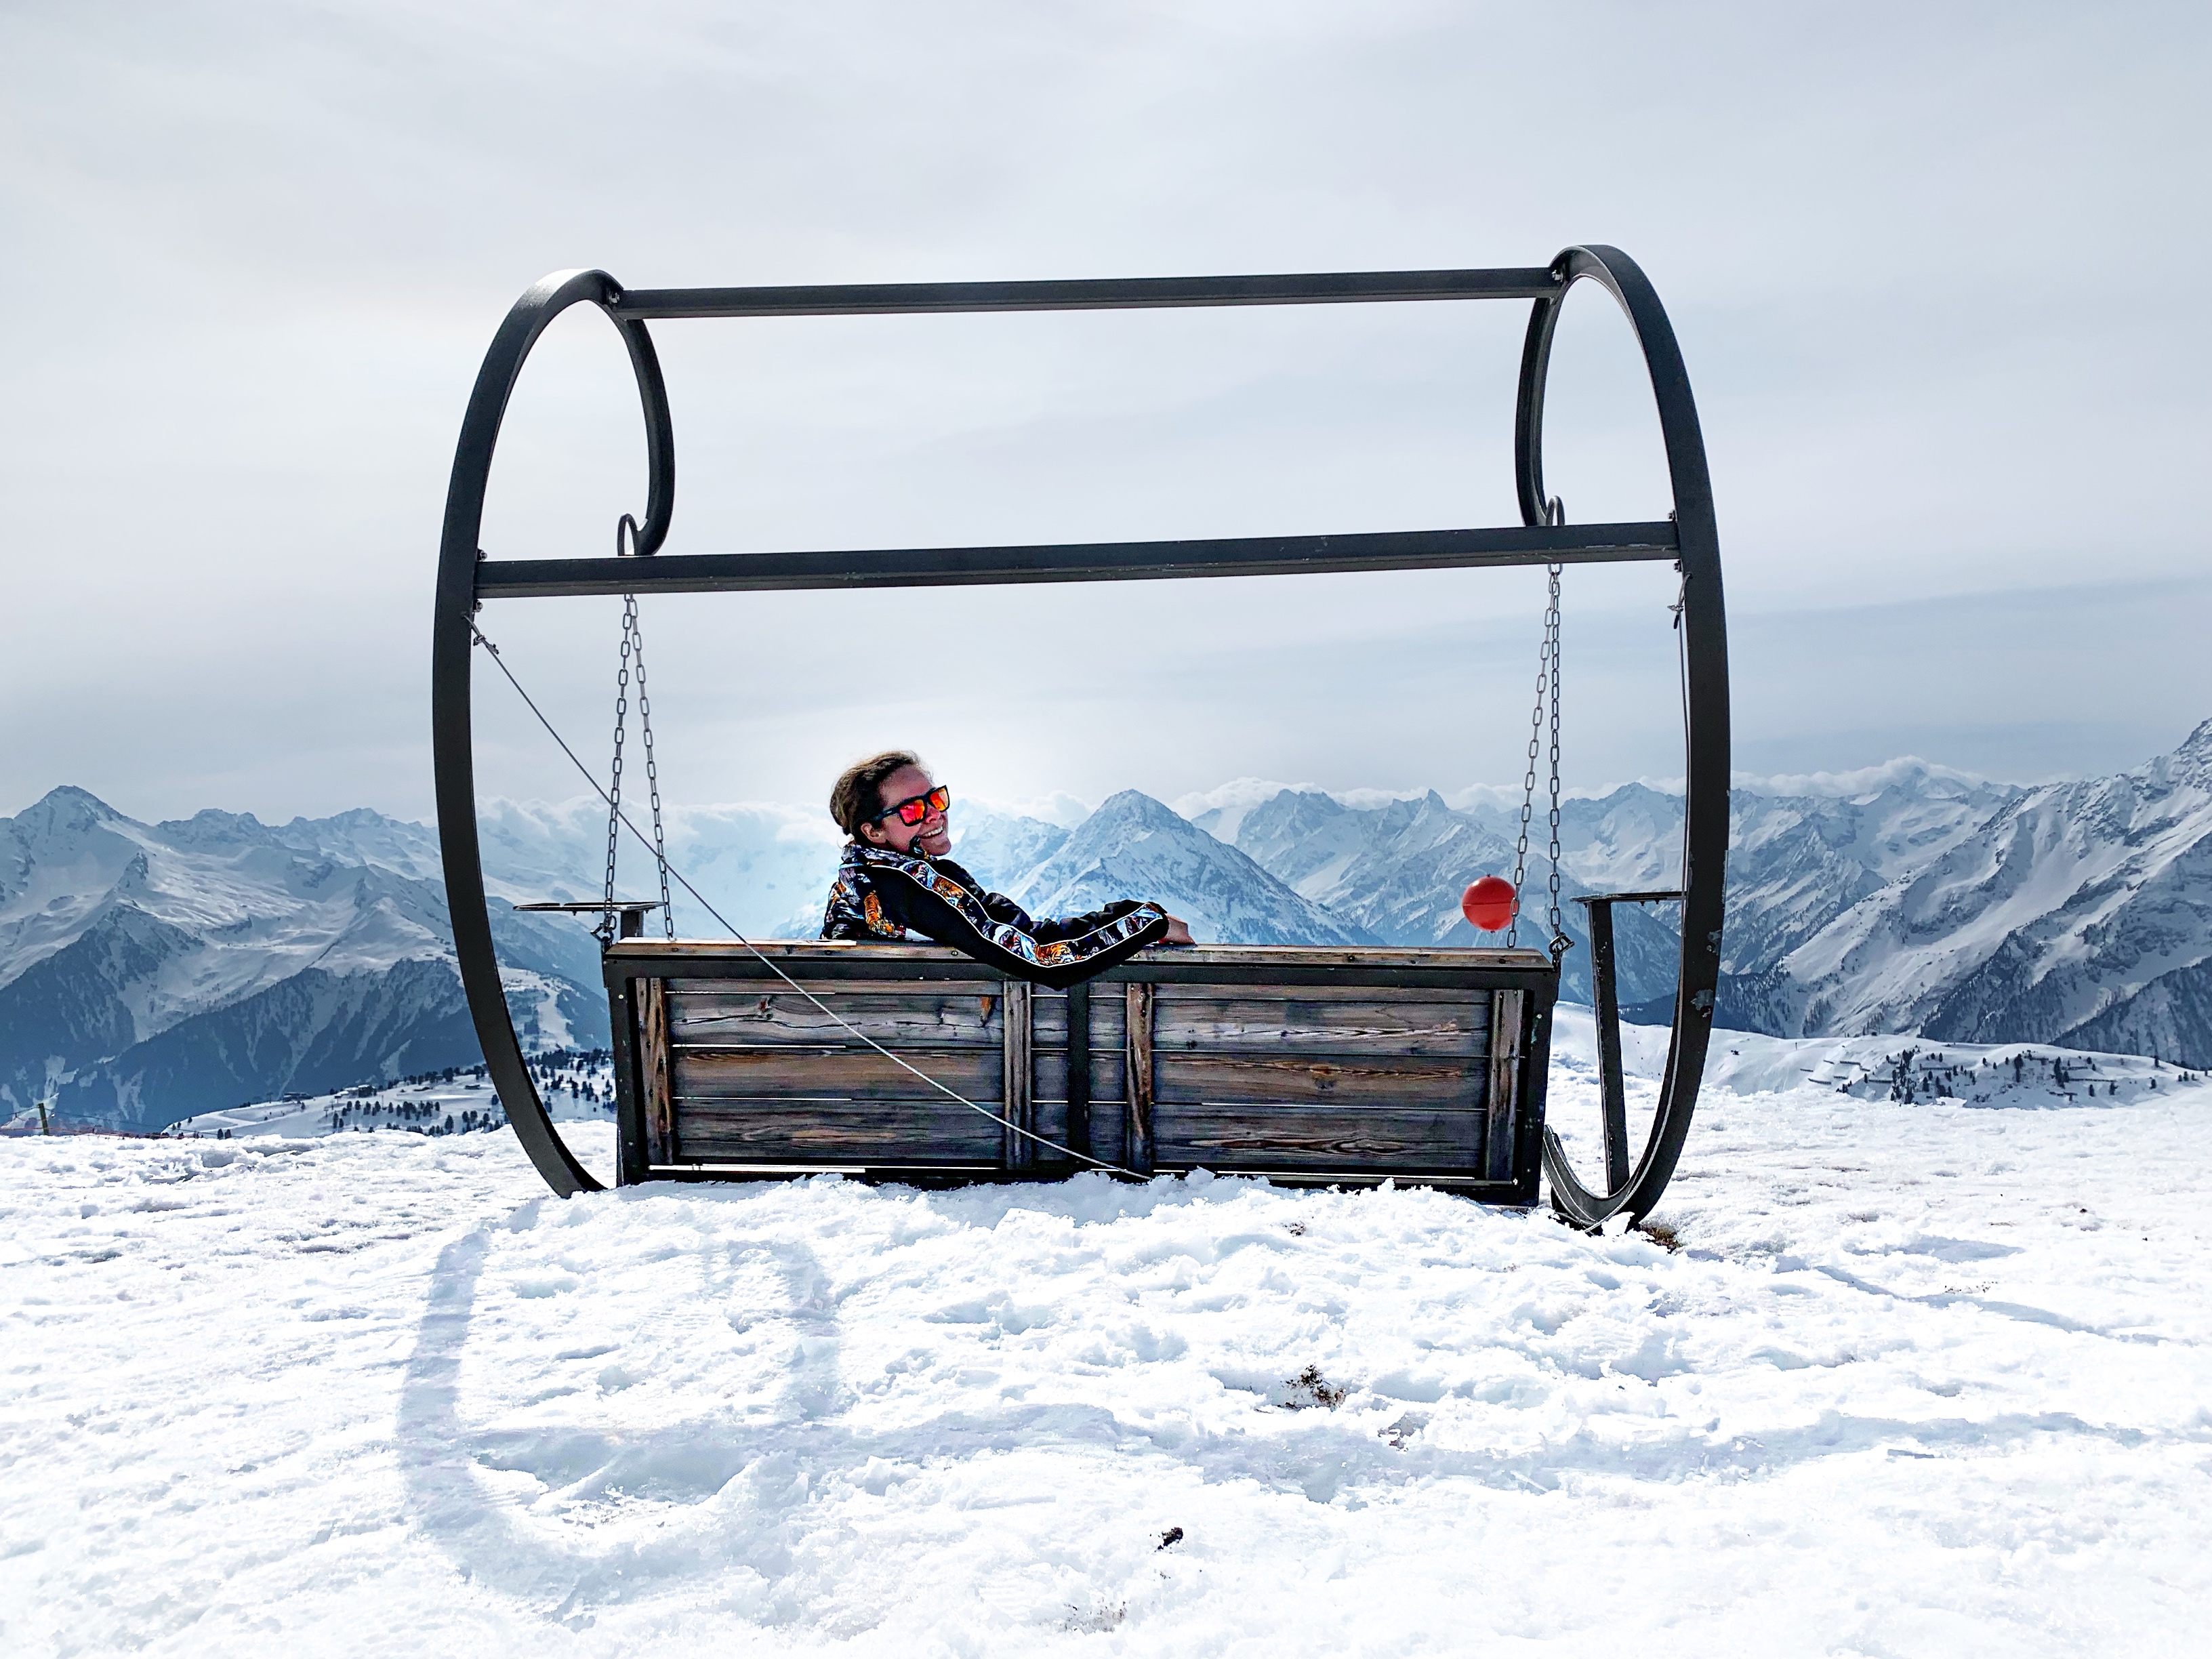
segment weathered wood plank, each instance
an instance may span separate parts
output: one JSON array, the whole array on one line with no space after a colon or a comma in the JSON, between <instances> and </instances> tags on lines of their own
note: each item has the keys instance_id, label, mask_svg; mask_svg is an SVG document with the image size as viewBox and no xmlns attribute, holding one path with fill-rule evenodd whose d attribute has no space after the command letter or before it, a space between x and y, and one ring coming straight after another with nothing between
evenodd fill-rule
<instances>
[{"instance_id":1,"label":"weathered wood plank","mask_svg":"<svg viewBox=\"0 0 2212 1659\"><path fill-rule=\"evenodd\" d=\"M1089 1009L1089 1042L1093 1049L1121 1047L1124 1040L1126 1001L1122 987L1094 984L1081 988L1087 994L1082 999ZM1033 1046L1039 1051L1066 1048L1068 998L1062 994L1038 989L1033 1001Z\"/></svg>"},{"instance_id":2,"label":"weathered wood plank","mask_svg":"<svg viewBox=\"0 0 2212 1659\"><path fill-rule=\"evenodd\" d=\"M1160 1101L1222 1103L1310 1102L1372 1108L1416 1106L1478 1108L1484 1099L1484 1062L1451 1058L1238 1054L1157 1053L1153 1059L1156 1097Z\"/></svg>"},{"instance_id":3,"label":"weathered wood plank","mask_svg":"<svg viewBox=\"0 0 2212 1659\"><path fill-rule=\"evenodd\" d=\"M1035 1164L1036 1143L1017 1130L1033 1130L1031 1106L1034 1088L1031 1065L1031 987L1024 981L1009 981L1006 987L1000 1018L1004 1034L1002 1054L1001 1113L1008 1126L1002 1129L1002 1158L1007 1169L1028 1169Z\"/></svg>"},{"instance_id":4,"label":"weathered wood plank","mask_svg":"<svg viewBox=\"0 0 2212 1659\"><path fill-rule=\"evenodd\" d=\"M906 1101L855 1103L770 1101L678 1102L679 1161L852 1163L871 1159L906 1163L998 1164L1001 1130L994 1121L949 1102Z\"/></svg>"},{"instance_id":5,"label":"weathered wood plank","mask_svg":"<svg viewBox=\"0 0 2212 1659\"><path fill-rule=\"evenodd\" d=\"M679 1107L718 1098L885 1101L930 1096L930 1085L884 1056L866 1049L826 1050L773 1049L753 1052L687 1052L679 1048L673 1058L673 1089ZM997 1109L1004 1083L1003 1052L968 1049L932 1051L915 1049L901 1055L919 1072L971 1101Z\"/></svg>"},{"instance_id":6,"label":"weathered wood plank","mask_svg":"<svg viewBox=\"0 0 2212 1659\"><path fill-rule=\"evenodd\" d=\"M1093 1055L1111 1052L1119 1054L1125 1051L1127 1041L1127 988L1094 984L1090 1003L1090 1039Z\"/></svg>"},{"instance_id":7,"label":"weathered wood plank","mask_svg":"<svg viewBox=\"0 0 2212 1659\"><path fill-rule=\"evenodd\" d=\"M1048 1101L1040 1097L1032 1100L1030 1124L1036 1133L1060 1145L1068 1145L1066 1102ZM1032 1166L1042 1171L1066 1171L1076 1166L1052 1149L1031 1143Z\"/></svg>"},{"instance_id":8,"label":"weathered wood plank","mask_svg":"<svg viewBox=\"0 0 2212 1659\"><path fill-rule=\"evenodd\" d=\"M1207 965L1243 964L1528 969L1549 971L1550 959L1540 951L1408 946L1334 947L1205 945L1143 953L1137 960L1171 960ZM761 952L795 975L807 964L830 966L858 961L922 972L948 967L973 975L975 964L956 951L939 946L820 940L754 942ZM609 954L619 961L666 965L672 975L696 970L694 963L728 962L752 963L751 977L773 977L761 970L750 948L729 940L674 940L641 937L616 941Z\"/></svg>"},{"instance_id":9,"label":"weathered wood plank","mask_svg":"<svg viewBox=\"0 0 2212 1659\"><path fill-rule=\"evenodd\" d=\"M1232 1165L1238 1168L1389 1167L1476 1170L1481 1152L1484 1119L1478 1110L1336 1109L1291 1104L1232 1106L1163 1102L1156 1105L1156 1168Z\"/></svg>"},{"instance_id":10,"label":"weathered wood plank","mask_svg":"<svg viewBox=\"0 0 2212 1659\"><path fill-rule=\"evenodd\" d=\"M1173 1052L1257 1052L1323 1054L1365 1054L1476 1059L1486 1052L1491 1019L1488 993L1462 994L1455 1000L1404 1001L1370 994L1370 1000L1310 998L1296 992L1273 998L1243 992L1201 997L1187 994L1192 988L1176 987L1185 994L1156 1000L1154 1048L1163 1056Z\"/></svg>"},{"instance_id":11,"label":"weathered wood plank","mask_svg":"<svg viewBox=\"0 0 2212 1659\"><path fill-rule=\"evenodd\" d=\"M1074 1153L1091 1153L1091 1067L1089 985L1072 988L1063 1000L1066 1028L1065 1057L1066 1075L1062 1092L1065 1103L1064 1142Z\"/></svg>"},{"instance_id":12,"label":"weathered wood plank","mask_svg":"<svg viewBox=\"0 0 2212 1659\"><path fill-rule=\"evenodd\" d=\"M1153 1167L1154 1053L1152 1049L1154 988L1147 984L1129 984L1125 989L1127 1111L1124 1121L1123 1165L1134 1172L1150 1174Z\"/></svg>"},{"instance_id":13,"label":"weathered wood plank","mask_svg":"<svg viewBox=\"0 0 2212 1659\"><path fill-rule=\"evenodd\" d=\"M864 1045L846 1029L848 1024L887 1047L999 1047L1004 1040L1003 982L980 982L971 985L918 987L909 991L871 986L862 991L838 989L822 999L833 1015L787 987L745 984L726 989L679 992L669 998L671 1032L680 1047Z\"/></svg>"},{"instance_id":14,"label":"weathered wood plank","mask_svg":"<svg viewBox=\"0 0 2212 1659\"><path fill-rule=\"evenodd\" d=\"M666 1163L674 1156L675 1135L671 1085L671 1049L668 1006L665 981L654 979L640 981L639 1025L639 1061L647 1158L650 1162Z\"/></svg>"},{"instance_id":15,"label":"weathered wood plank","mask_svg":"<svg viewBox=\"0 0 2212 1659\"><path fill-rule=\"evenodd\" d=\"M1487 1128L1483 1160L1484 1174L1492 1180L1511 1178L1515 1121L1520 1104L1520 1081L1525 993L1516 991L1501 991L1494 994L1486 1104Z\"/></svg>"},{"instance_id":16,"label":"weathered wood plank","mask_svg":"<svg viewBox=\"0 0 2212 1659\"><path fill-rule=\"evenodd\" d=\"M1384 1002L1409 1005L1432 1004L1462 1005L1491 994L1477 987L1449 985L1401 988L1365 983L1356 970L1346 969L1332 982L1316 984L1291 982L1272 984L1265 981L1174 982L1159 984L1156 988L1160 1003L1204 1003L1220 1000L1288 1000L1321 1004L1337 1002Z\"/></svg>"},{"instance_id":17,"label":"weathered wood plank","mask_svg":"<svg viewBox=\"0 0 2212 1659\"><path fill-rule=\"evenodd\" d=\"M1090 1057L1088 1097L1094 1115L1103 1112L1106 1103L1126 1098L1126 1055L1118 1049L1107 1054L1093 1051ZM1067 1102L1067 1060L1065 1054L1040 1051L1033 1054L1033 1091L1036 1101ZM1103 1139L1097 1145L1106 1147L1109 1144ZM1110 1148L1100 1156L1114 1156Z\"/></svg>"},{"instance_id":18,"label":"weathered wood plank","mask_svg":"<svg viewBox=\"0 0 2212 1659\"><path fill-rule=\"evenodd\" d=\"M1126 1101L1117 1097L1097 1096L1091 1102L1092 1156L1107 1164L1120 1164L1126 1141L1127 1109Z\"/></svg>"}]
</instances>

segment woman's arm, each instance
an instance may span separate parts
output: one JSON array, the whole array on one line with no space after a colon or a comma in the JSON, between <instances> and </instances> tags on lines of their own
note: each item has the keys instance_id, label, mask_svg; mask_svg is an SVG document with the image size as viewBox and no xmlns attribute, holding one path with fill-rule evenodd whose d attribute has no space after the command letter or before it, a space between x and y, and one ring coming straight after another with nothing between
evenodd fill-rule
<instances>
[{"instance_id":1,"label":"woman's arm","mask_svg":"<svg viewBox=\"0 0 2212 1659\"><path fill-rule=\"evenodd\" d=\"M1058 989L1082 982L1169 936L1172 919L1156 903L1124 901L1079 916L1036 921L1010 900L988 892L957 865L894 854L865 854L873 889L887 919L1006 973Z\"/></svg>"}]
</instances>

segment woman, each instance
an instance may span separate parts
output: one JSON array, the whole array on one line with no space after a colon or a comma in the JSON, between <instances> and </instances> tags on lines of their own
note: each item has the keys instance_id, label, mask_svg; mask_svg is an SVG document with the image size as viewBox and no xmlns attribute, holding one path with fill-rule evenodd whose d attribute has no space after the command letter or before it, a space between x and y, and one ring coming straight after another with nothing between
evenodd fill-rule
<instances>
[{"instance_id":1,"label":"woman","mask_svg":"<svg viewBox=\"0 0 2212 1659\"><path fill-rule=\"evenodd\" d=\"M1153 944L1192 944L1187 925L1150 902L1121 901L1086 915L1038 921L1011 899L988 890L949 857L948 791L936 785L914 753L902 750L882 753L848 767L832 787L831 816L851 837L828 902L822 939L900 942L917 933L1006 973L1057 989L1080 983Z\"/></svg>"}]
</instances>

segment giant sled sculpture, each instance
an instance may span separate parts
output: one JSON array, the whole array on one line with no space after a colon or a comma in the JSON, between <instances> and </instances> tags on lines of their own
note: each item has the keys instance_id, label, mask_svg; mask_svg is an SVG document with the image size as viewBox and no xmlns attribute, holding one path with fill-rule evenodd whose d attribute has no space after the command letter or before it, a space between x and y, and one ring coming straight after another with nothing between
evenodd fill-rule
<instances>
[{"instance_id":1,"label":"giant sled sculpture","mask_svg":"<svg viewBox=\"0 0 2212 1659\"><path fill-rule=\"evenodd\" d=\"M1617 248L1570 247L1547 267L1382 273L630 291L599 270L551 275L517 301L491 343L465 415L445 515L434 626L434 745L439 823L459 970L491 1077L522 1144L551 1188L564 1194L599 1186L562 1142L536 1090L502 994L477 844L471 712L475 616L484 604L541 597L1140 580L1471 567L1668 561L1679 570L1686 780L1680 888L1589 897L1602 1094L1602 1176L1585 1182L1543 1118L1558 957L1536 950L1155 949L1066 994L1006 980L951 951L918 946L647 939L636 904L601 928L616 1055L620 1180L751 1179L836 1169L866 1178L934 1182L1043 1178L1098 1163L1133 1175L1202 1167L1308 1182L1420 1181L1505 1204L1534 1203L1544 1176L1553 1206L1578 1225L1649 1212L1673 1173L1689 1127L1710 1037L1720 957L1730 763L1723 590L1714 509L1699 425L1674 331L1643 271ZM1514 457L1522 525L1433 532L1086 544L663 556L674 500L673 424L648 323L660 319L1473 300L1531 302L1520 374ZM650 474L643 524L624 518L612 558L487 560L478 549L484 493L507 399L532 345L552 319L580 302L599 307L621 331L642 402ZM1674 503L1664 521L1571 526L1544 489L1542 439L1547 362L1563 301L1583 282L1609 291L1632 324L1656 396ZM1613 982L1611 907L1679 899L1681 951L1671 1042L1656 1109L1640 1147L1631 1146Z\"/></svg>"}]
</instances>

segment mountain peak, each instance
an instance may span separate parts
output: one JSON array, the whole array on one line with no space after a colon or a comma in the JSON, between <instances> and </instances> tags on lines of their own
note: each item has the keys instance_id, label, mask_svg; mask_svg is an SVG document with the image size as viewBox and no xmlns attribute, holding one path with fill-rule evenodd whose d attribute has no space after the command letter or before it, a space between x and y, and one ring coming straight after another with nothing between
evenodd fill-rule
<instances>
[{"instance_id":1,"label":"mountain peak","mask_svg":"<svg viewBox=\"0 0 2212 1659\"><path fill-rule=\"evenodd\" d=\"M1012 896L1039 915L1066 915L1124 898L1152 898L1185 918L1200 938L1218 943L1338 945L1372 943L1372 936L1311 903L1237 848L1222 842L1141 791L1125 790L1109 798L1047 859L1027 876Z\"/></svg>"},{"instance_id":2,"label":"mountain peak","mask_svg":"<svg viewBox=\"0 0 2212 1659\"><path fill-rule=\"evenodd\" d=\"M228 847L241 843L258 847L273 844L271 831L251 813L234 813L216 809L203 809L186 820L165 820L154 827L164 838L177 845L205 848Z\"/></svg>"},{"instance_id":3,"label":"mountain peak","mask_svg":"<svg viewBox=\"0 0 2212 1659\"><path fill-rule=\"evenodd\" d=\"M19 814L16 822L40 833L81 831L102 823L125 821L125 815L82 787L64 784L52 789Z\"/></svg>"},{"instance_id":4,"label":"mountain peak","mask_svg":"<svg viewBox=\"0 0 2212 1659\"><path fill-rule=\"evenodd\" d=\"M2207 719L2197 726L2172 752L2170 758L2174 763L2176 770L2194 776L2212 777L2212 719Z\"/></svg>"},{"instance_id":5,"label":"mountain peak","mask_svg":"<svg viewBox=\"0 0 2212 1659\"><path fill-rule=\"evenodd\" d=\"M1141 825L1149 829L1188 829L1189 823L1163 803L1137 789L1125 789L1108 798L1083 827L1085 830L1094 826L1117 828L1124 823Z\"/></svg>"}]
</instances>

